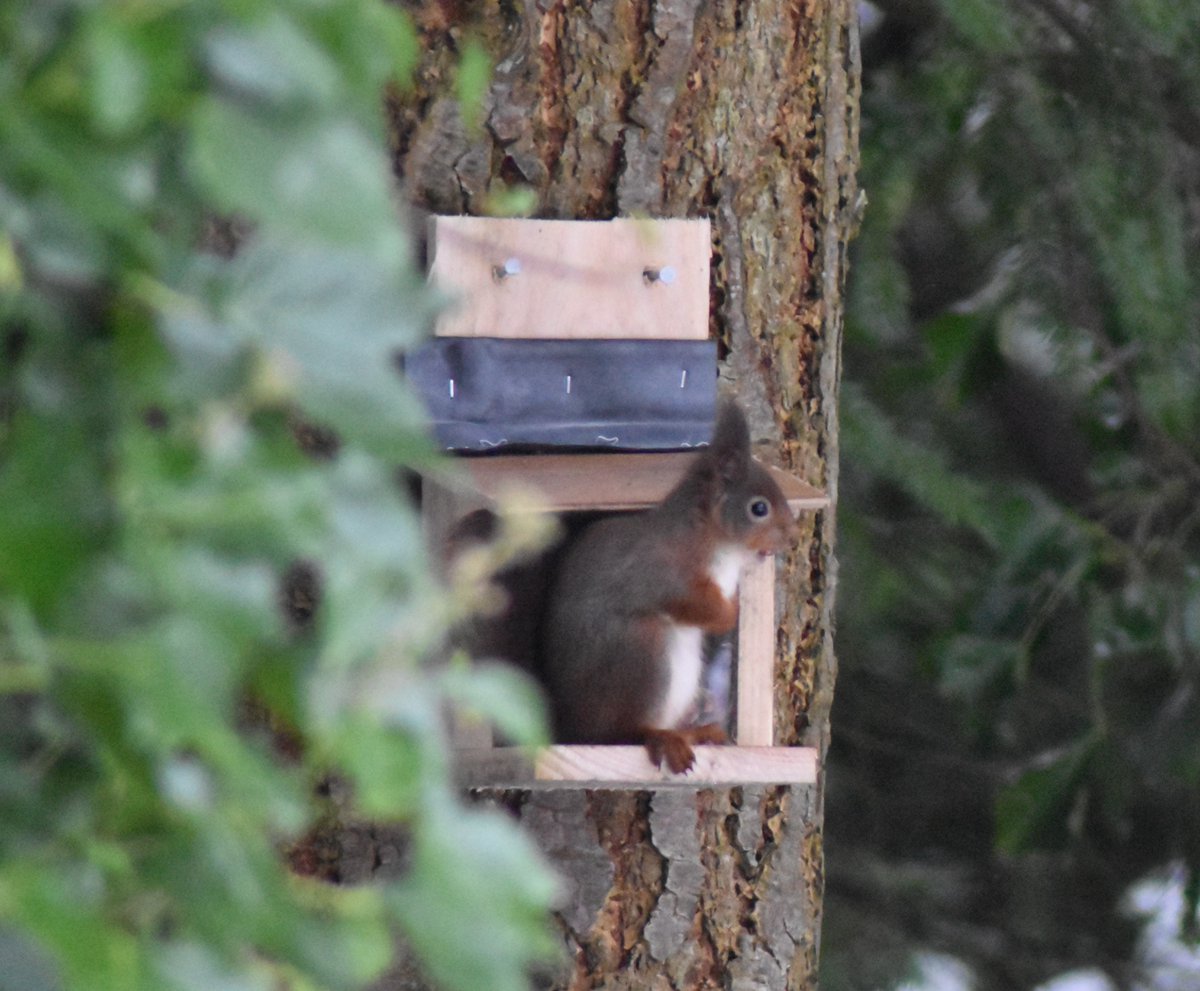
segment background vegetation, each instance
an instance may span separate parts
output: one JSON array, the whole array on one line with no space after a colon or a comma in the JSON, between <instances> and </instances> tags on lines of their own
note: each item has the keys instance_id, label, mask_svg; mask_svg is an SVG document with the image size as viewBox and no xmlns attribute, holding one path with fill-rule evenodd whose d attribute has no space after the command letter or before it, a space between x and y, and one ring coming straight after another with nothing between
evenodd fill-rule
<instances>
[{"instance_id":1,"label":"background vegetation","mask_svg":"<svg viewBox=\"0 0 1200 991\"><path fill-rule=\"evenodd\" d=\"M232 0L221 2L38 0L0 8L0 564L0 985L5 991L358 987L384 969L399 931L446 988L514 989L549 944L543 921L555 884L526 842L502 817L462 808L449 784L439 711L450 697L500 721L511 739L535 741L543 731L524 686L499 675L422 666L459 607L435 586L395 467L429 460L416 409L394 372L393 353L422 334L433 305L414 272L396 207L381 122L382 87L402 83L415 48L409 23L379 0ZM398 882L366 891L324 884L289 872L284 853L329 815L397 821L408 828L407 864ZM335 768L337 805L316 791Z\"/></svg>"},{"instance_id":2,"label":"background vegetation","mask_svg":"<svg viewBox=\"0 0 1200 991\"><path fill-rule=\"evenodd\" d=\"M827 830L829 882L824 949L826 989L894 987L931 951L958 959L950 987L1022 991L1081 967L1093 970L1092 987L1193 988L1200 979L1200 954L1184 952L1196 940L1200 869L1200 5L1159 0L1118 3L1047 0L884 0L864 10L863 184L870 201L855 252L842 410L840 664ZM1150 961L1130 890L1145 877L1172 878L1174 962Z\"/></svg>"}]
</instances>

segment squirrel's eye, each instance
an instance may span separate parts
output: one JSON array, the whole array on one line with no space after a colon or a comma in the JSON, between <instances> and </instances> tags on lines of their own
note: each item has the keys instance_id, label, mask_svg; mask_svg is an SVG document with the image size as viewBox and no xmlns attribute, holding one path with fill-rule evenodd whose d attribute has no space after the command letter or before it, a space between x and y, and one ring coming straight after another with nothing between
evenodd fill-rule
<instances>
[{"instance_id":1,"label":"squirrel's eye","mask_svg":"<svg viewBox=\"0 0 1200 991\"><path fill-rule=\"evenodd\" d=\"M765 519L770 515L771 509L770 503L766 499L757 498L750 501L748 505L748 511L751 516L757 519Z\"/></svg>"}]
</instances>

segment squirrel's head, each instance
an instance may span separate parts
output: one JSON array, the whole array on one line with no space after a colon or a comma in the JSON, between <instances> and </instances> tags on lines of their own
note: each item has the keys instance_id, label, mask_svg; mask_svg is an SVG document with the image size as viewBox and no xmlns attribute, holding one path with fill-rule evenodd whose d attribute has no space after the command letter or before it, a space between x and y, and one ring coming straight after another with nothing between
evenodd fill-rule
<instances>
[{"instance_id":1,"label":"squirrel's head","mask_svg":"<svg viewBox=\"0 0 1200 991\"><path fill-rule=\"evenodd\" d=\"M724 542L735 543L761 555L773 554L791 545L796 537L796 524L782 491L764 466L755 461L752 455L748 425L740 408L733 401L725 400L719 408L711 444L705 453L711 497L708 508Z\"/></svg>"}]
</instances>

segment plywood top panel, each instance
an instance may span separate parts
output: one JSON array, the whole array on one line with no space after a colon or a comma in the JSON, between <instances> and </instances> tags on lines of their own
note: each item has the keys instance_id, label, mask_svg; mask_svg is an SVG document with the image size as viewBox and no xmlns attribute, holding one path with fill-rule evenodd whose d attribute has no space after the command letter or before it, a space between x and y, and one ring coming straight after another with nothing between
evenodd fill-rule
<instances>
[{"instance_id":1,"label":"plywood top panel","mask_svg":"<svg viewBox=\"0 0 1200 991\"><path fill-rule=\"evenodd\" d=\"M560 221L436 216L429 219L430 280L456 302L439 317L436 335L535 338L707 339L709 329L709 263L711 248L709 220L662 220Z\"/></svg>"},{"instance_id":2,"label":"plywood top panel","mask_svg":"<svg viewBox=\"0 0 1200 991\"><path fill-rule=\"evenodd\" d=\"M458 781L466 787L558 788L567 787L606 788L655 788L673 787L696 788L750 784L810 784L816 781L817 759L814 748L707 746L694 747L696 765L682 776L652 765L643 746L565 746L559 745L532 752L516 748L498 748L456 752Z\"/></svg>"},{"instance_id":3,"label":"plywood top panel","mask_svg":"<svg viewBox=\"0 0 1200 991\"><path fill-rule=\"evenodd\" d=\"M509 455L462 459L480 493L487 498L496 498L512 481L536 489L545 499L547 509L565 512L584 510L616 511L647 508L661 502L679 480L696 454L690 452L661 453ZM829 498L825 493L776 468L769 468L793 511L828 508Z\"/></svg>"}]
</instances>

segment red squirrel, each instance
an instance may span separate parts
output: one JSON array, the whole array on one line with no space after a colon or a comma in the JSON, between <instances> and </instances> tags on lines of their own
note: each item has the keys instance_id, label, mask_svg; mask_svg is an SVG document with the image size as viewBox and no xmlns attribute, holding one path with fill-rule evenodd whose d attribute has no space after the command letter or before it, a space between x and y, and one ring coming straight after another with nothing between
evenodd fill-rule
<instances>
[{"instance_id":1,"label":"red squirrel","mask_svg":"<svg viewBox=\"0 0 1200 991\"><path fill-rule=\"evenodd\" d=\"M711 444L698 454L682 479L658 506L643 512L610 517L591 524L566 551L550 590L544 626L543 675L549 692L560 743L644 744L654 764L680 774L694 765L693 744L726 742L725 732L715 723L687 727L701 682L703 635L730 632L737 620L736 587L743 563L754 555L773 555L794 540L795 524L783 494L766 469L752 459L748 427L740 409L729 400L720 406Z\"/></svg>"}]
</instances>

